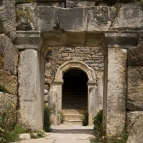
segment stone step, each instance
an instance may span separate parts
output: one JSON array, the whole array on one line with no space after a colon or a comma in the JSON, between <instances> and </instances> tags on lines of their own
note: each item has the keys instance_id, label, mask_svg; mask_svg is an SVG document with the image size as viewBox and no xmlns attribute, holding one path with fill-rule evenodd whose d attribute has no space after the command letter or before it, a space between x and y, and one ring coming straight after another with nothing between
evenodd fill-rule
<instances>
[{"instance_id":1,"label":"stone step","mask_svg":"<svg viewBox=\"0 0 143 143\"><path fill-rule=\"evenodd\" d=\"M81 121L84 115L82 114L67 114L63 115L65 116L65 121L74 120L76 120Z\"/></svg>"},{"instance_id":2,"label":"stone step","mask_svg":"<svg viewBox=\"0 0 143 143\"><path fill-rule=\"evenodd\" d=\"M83 113L87 112L87 110L83 110L71 109L62 109L62 111L64 115L67 114L85 114Z\"/></svg>"},{"instance_id":3,"label":"stone step","mask_svg":"<svg viewBox=\"0 0 143 143\"><path fill-rule=\"evenodd\" d=\"M67 120L69 121L65 121L64 124L73 124L82 125L82 121L80 120Z\"/></svg>"}]
</instances>

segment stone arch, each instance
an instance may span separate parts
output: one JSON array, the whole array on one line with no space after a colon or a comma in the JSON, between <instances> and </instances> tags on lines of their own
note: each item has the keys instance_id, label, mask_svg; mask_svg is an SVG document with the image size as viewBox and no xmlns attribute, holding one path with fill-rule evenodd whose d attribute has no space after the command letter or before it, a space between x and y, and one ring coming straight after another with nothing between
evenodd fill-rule
<instances>
[{"instance_id":1,"label":"stone arch","mask_svg":"<svg viewBox=\"0 0 143 143\"><path fill-rule=\"evenodd\" d=\"M84 62L80 61L68 61L66 62L59 67L58 69L55 77L55 81L54 81L55 83L61 81L62 83L63 79L62 81L63 77L63 74L68 70L75 68L79 69L86 73L89 81L88 82L88 83L92 82L90 83L95 83L96 79L94 70L86 64Z\"/></svg>"},{"instance_id":2,"label":"stone arch","mask_svg":"<svg viewBox=\"0 0 143 143\"><path fill-rule=\"evenodd\" d=\"M55 125L59 124L58 123L57 118L58 111L61 111L62 109L62 93L63 77L64 73L71 69L75 69L76 68L80 70L81 70L87 74L88 80L87 87L88 85L88 109L89 123L87 124L92 125L93 123L93 118L95 117L96 111L95 113L96 108L95 104L95 100L97 100L99 99L96 99L97 89L96 82L96 78L94 70L85 63L81 61L67 61L58 68L57 72L55 77L54 84L50 90L49 95L49 108L52 108L54 112L53 119Z\"/></svg>"}]
</instances>

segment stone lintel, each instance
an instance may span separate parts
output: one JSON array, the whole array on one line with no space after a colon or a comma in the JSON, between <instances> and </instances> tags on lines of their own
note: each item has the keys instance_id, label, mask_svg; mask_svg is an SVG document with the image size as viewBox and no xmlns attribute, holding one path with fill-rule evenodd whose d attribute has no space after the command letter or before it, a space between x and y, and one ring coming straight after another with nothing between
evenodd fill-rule
<instances>
[{"instance_id":1,"label":"stone lintel","mask_svg":"<svg viewBox=\"0 0 143 143\"><path fill-rule=\"evenodd\" d=\"M33 49L38 50L40 42L41 36L42 38L41 33L41 31L17 31L17 36L14 44L16 45L14 46L20 50L27 49Z\"/></svg>"},{"instance_id":2,"label":"stone lintel","mask_svg":"<svg viewBox=\"0 0 143 143\"><path fill-rule=\"evenodd\" d=\"M40 43L41 33L40 31L17 31L17 36L14 44L17 45L25 45L30 44L32 45L35 44L33 45L38 44Z\"/></svg>"},{"instance_id":3,"label":"stone lintel","mask_svg":"<svg viewBox=\"0 0 143 143\"><path fill-rule=\"evenodd\" d=\"M113 48L118 47L124 48L135 47L137 44L137 32L133 31L124 31L120 32L114 31L116 32L111 31L111 32L109 31L105 33L105 37L109 48L115 47Z\"/></svg>"},{"instance_id":4,"label":"stone lintel","mask_svg":"<svg viewBox=\"0 0 143 143\"><path fill-rule=\"evenodd\" d=\"M15 45L18 45L18 48L21 49L26 49L31 48L36 49L34 48L36 44L38 45L40 41L40 37L41 37L46 41L47 41L48 46L92 46L97 46L101 45L103 36L105 34L105 37L109 48L116 47L127 48L131 47L135 47L137 43L137 32L133 31L123 31L119 32L116 30L106 31L106 34L105 31L95 32L84 31L82 32L56 32L58 31L44 32L41 36L41 32L39 31L17 31L17 37L15 41Z\"/></svg>"}]
</instances>

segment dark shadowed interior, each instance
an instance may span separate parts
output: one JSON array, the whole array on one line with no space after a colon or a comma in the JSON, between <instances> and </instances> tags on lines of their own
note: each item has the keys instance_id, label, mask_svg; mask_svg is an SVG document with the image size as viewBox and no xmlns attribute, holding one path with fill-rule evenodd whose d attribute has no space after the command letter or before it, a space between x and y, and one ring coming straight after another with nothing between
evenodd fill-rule
<instances>
[{"instance_id":1,"label":"dark shadowed interior","mask_svg":"<svg viewBox=\"0 0 143 143\"><path fill-rule=\"evenodd\" d=\"M83 110L87 110L87 105L88 99L87 94L88 96L87 83L88 79L86 74L82 71L77 69L72 69L68 71L64 74L63 79L64 80L63 89L62 105L62 109L72 109Z\"/></svg>"}]
</instances>

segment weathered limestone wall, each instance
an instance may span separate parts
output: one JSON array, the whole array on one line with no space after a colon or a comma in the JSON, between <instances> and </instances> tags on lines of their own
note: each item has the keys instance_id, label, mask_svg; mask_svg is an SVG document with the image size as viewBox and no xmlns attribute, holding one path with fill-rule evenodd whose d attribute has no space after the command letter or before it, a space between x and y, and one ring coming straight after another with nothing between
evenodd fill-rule
<instances>
[{"instance_id":1,"label":"weathered limestone wall","mask_svg":"<svg viewBox=\"0 0 143 143\"><path fill-rule=\"evenodd\" d=\"M57 7L48 7L48 2L46 6L41 3L35 3L31 4L27 3L23 4L17 4L16 8L17 14L17 30L38 30L42 32L42 37L46 42L48 47L52 46L51 51L58 47L54 50L59 52L59 47L64 46L68 49L72 44L72 47L97 47L94 45L101 45L101 42L95 40L98 36L88 32L103 32L108 31L106 36L107 44L109 47L108 59L109 61L108 73L108 77L111 81L108 81L107 98L107 131L110 135L114 135L118 129L118 125L120 132L124 127L125 123L126 103L126 89L125 85L129 87L126 83L127 76L129 77L126 64L127 58L127 51L137 46L138 42L142 41L142 17L142 12L141 8L136 6L134 3L130 4L125 4L119 3L111 7L109 6L104 6L107 4L98 2L98 3L91 1L86 1L81 3L81 1L74 1L59 1L58 3L65 2L64 7L58 4ZM48 72L45 74L47 85L45 85L45 94L47 94L49 89L49 85L51 85L54 77L54 73L59 65L65 62L61 60L60 63L54 62L57 68L51 69L51 64L47 63L46 66ZM34 40L27 40L32 37L29 35L27 39L25 44L24 42L19 42L19 40L23 39L22 34L17 41L18 44L22 43L23 47L21 48L29 48L26 43L32 45L34 42ZM72 60L75 55L69 56L68 51L67 54L63 53L60 58L68 60ZM136 106L137 104L137 100L134 102L130 102ZM54 57L48 57L53 61L54 61ZM55 52L56 58L60 55ZM53 55L50 53L53 53L49 51L48 55ZM141 86L137 88L141 90ZM88 56L92 53L87 53ZM98 5L100 6L94 6L94 4ZM130 104L127 102L127 106ZM80 56L77 58L81 58Z\"/></svg>"},{"instance_id":2,"label":"weathered limestone wall","mask_svg":"<svg viewBox=\"0 0 143 143\"><path fill-rule=\"evenodd\" d=\"M12 40L13 42L16 36L16 21L15 6L15 2L14 0L8 1L10 0L4 0L3 3L0 4L0 114L6 113L7 114L7 118L9 118L5 126L6 126L10 129L12 129L15 124L17 120L17 88L18 84L17 79L17 74L18 56L18 52L14 46Z\"/></svg>"},{"instance_id":3,"label":"weathered limestone wall","mask_svg":"<svg viewBox=\"0 0 143 143\"><path fill-rule=\"evenodd\" d=\"M142 133L142 129L143 119L142 121L143 115L143 43L142 38L139 38L139 42L138 46L133 48L133 47L129 49L128 56L128 79L127 84L128 82L127 99L127 107L128 111L127 116L127 121L129 136L127 143L140 143L143 141L142 139L143 135Z\"/></svg>"},{"instance_id":4,"label":"weathered limestone wall","mask_svg":"<svg viewBox=\"0 0 143 143\"><path fill-rule=\"evenodd\" d=\"M109 48L108 51L108 83L107 102L107 133L109 136L113 136L122 131L125 125L126 113L126 74L127 56L127 51L126 49L118 48Z\"/></svg>"},{"instance_id":5,"label":"weathered limestone wall","mask_svg":"<svg viewBox=\"0 0 143 143\"><path fill-rule=\"evenodd\" d=\"M2 98L4 94L4 100L8 100L9 96L13 97L14 101L10 101L10 104L17 105L17 88L19 84L20 105L21 113L26 116L22 117L32 129L36 129L38 119L36 111L43 111L41 106L43 97L39 97L44 94L41 88L44 82L43 78L40 82L40 73L44 75L40 70L44 61L39 58L39 52L46 53L46 51L41 51L45 48L37 48L38 45L41 37L47 47L52 47L48 54L53 57L47 57L45 80L47 84L45 86L45 93L47 96L49 88L53 81L57 67L66 61L75 60L75 59L82 60L94 69L97 77L97 84L102 85L103 61L94 60L96 53L92 53L91 49L100 45L105 44L101 39L104 38L97 32L106 33L106 43L109 48L108 59L108 76L107 101L107 133L113 135L117 128L116 125L120 126L119 130L122 130L125 124L125 112L128 111L127 116L128 126L139 131L142 129L142 119L143 106L142 102L143 84L142 80L143 70L143 50L142 45L137 45L143 43L143 10L134 3L122 4L124 3L117 3L113 6L109 6L101 1L97 0L93 1L71 0L48 0L45 4L43 0L38 0L38 3L18 3L16 6L16 14L15 11L15 0L4 0L0 5L0 85L5 87L7 94L0 93ZM142 134L138 137L138 133L129 128L129 137L128 142L134 143L138 143L142 142ZM19 67L19 73L17 73L17 67L18 58L16 49L19 48L21 61ZM32 58L31 62L23 58L29 55L30 53L34 55L35 61ZM31 72L27 71L27 68L22 68L23 64L27 67L28 64ZM99 85L98 94L102 94L102 90ZM41 114L39 129L42 124L41 119L43 115ZM31 85L29 92L27 93L28 85ZM52 70L51 66L54 62L55 67ZM17 74L19 75L19 83L17 81ZM31 99L26 100L28 94L30 98ZM126 100L125 93L127 93L127 103ZM35 89L38 89L35 96ZM29 54L28 52L24 49L29 49ZM128 51L128 60L126 58ZM35 104L40 105L38 108ZM12 44L16 44L16 48ZM32 108L29 107L30 102ZM134 121L136 123L131 126ZM128 61L127 66L125 61ZM23 80L27 81L24 84ZM36 60L38 64L34 63ZM32 112L36 114L32 114L29 116ZM16 27L17 29L17 36L16 33ZM34 64L37 67L33 67ZM35 105L37 108L34 109ZM37 55L35 56L35 51ZM34 84L34 79L36 83Z\"/></svg>"},{"instance_id":6,"label":"weathered limestone wall","mask_svg":"<svg viewBox=\"0 0 143 143\"><path fill-rule=\"evenodd\" d=\"M91 31L104 31L109 30L110 27L116 15L116 8L114 7L104 7L106 6L100 7L96 7L82 8L84 7L78 8L67 8L53 7L43 6L39 6L35 3L33 4L19 4L16 6L17 18L17 30L32 30L49 31L55 28L53 27L58 23L60 28L66 31L77 32L86 31L84 30ZM95 13L100 13L100 15L99 15Z\"/></svg>"},{"instance_id":7,"label":"weathered limestone wall","mask_svg":"<svg viewBox=\"0 0 143 143\"><path fill-rule=\"evenodd\" d=\"M143 125L143 111L135 111L127 113L127 117L128 127L129 136L127 142L128 143L142 143L143 139L143 133L142 131L143 127L142 129Z\"/></svg>"},{"instance_id":8,"label":"weathered limestone wall","mask_svg":"<svg viewBox=\"0 0 143 143\"><path fill-rule=\"evenodd\" d=\"M0 7L0 33L3 33L6 34L13 42L16 37L16 20L15 5L15 0L3 0L2 6L1 4Z\"/></svg>"}]
</instances>

